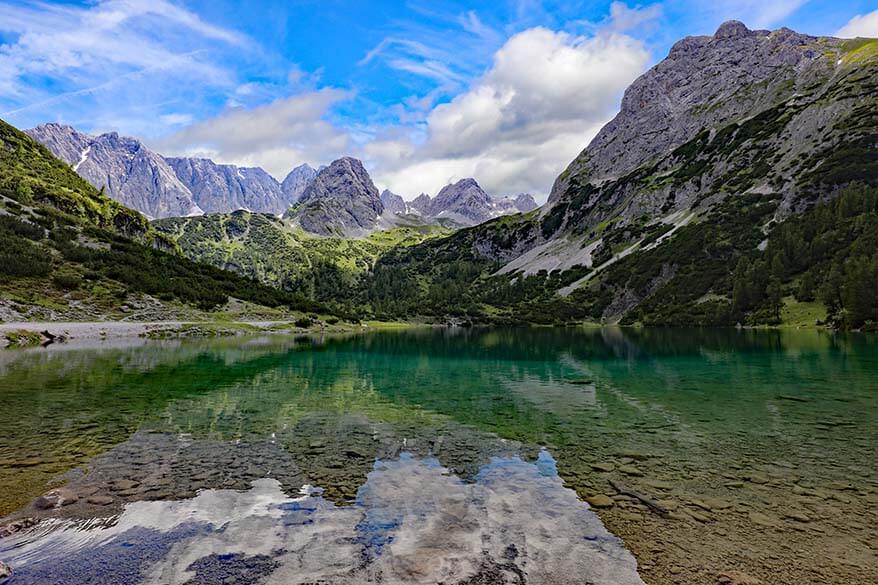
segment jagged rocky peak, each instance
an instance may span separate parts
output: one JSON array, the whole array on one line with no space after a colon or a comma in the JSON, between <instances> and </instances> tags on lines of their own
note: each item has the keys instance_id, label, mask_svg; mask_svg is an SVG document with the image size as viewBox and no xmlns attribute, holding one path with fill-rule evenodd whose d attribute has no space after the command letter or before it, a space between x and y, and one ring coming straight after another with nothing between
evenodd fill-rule
<instances>
[{"instance_id":1,"label":"jagged rocky peak","mask_svg":"<svg viewBox=\"0 0 878 585\"><path fill-rule=\"evenodd\" d=\"M71 166L75 166L88 146L93 140L91 136L81 133L71 126L57 123L47 123L25 131L30 136L48 148L57 157Z\"/></svg>"},{"instance_id":2,"label":"jagged rocky peak","mask_svg":"<svg viewBox=\"0 0 878 585\"><path fill-rule=\"evenodd\" d=\"M297 205L288 211L286 216L307 231L320 235L351 236L364 235L375 229L379 218L385 210L378 191L361 161L351 157L345 157L335 161L319 172L312 182L306 188Z\"/></svg>"},{"instance_id":3,"label":"jagged rocky peak","mask_svg":"<svg viewBox=\"0 0 878 585\"><path fill-rule=\"evenodd\" d=\"M420 215L425 216L429 214L432 199L427 193L422 193L409 203L409 208Z\"/></svg>"},{"instance_id":4,"label":"jagged rocky peak","mask_svg":"<svg viewBox=\"0 0 878 585\"><path fill-rule=\"evenodd\" d=\"M394 214L403 214L407 213L407 206L405 201L402 196L394 193L387 189L386 189L381 193L380 197L385 209L385 211Z\"/></svg>"},{"instance_id":5,"label":"jagged rocky peak","mask_svg":"<svg viewBox=\"0 0 878 585\"><path fill-rule=\"evenodd\" d=\"M574 176L579 183L589 182L595 185L625 176L641 165L691 140L705 128L715 128L742 120L784 101L826 79L835 71L842 40L812 37L786 29L774 31L752 31L741 22L731 21L721 25L714 36L688 37L676 43L667 57L635 81L625 92L619 114L601 130L597 136L556 181L549 199L550 206L562 198Z\"/></svg>"},{"instance_id":6,"label":"jagged rocky peak","mask_svg":"<svg viewBox=\"0 0 878 585\"><path fill-rule=\"evenodd\" d=\"M526 213L538 208L538 206L531 194L525 193L521 193L514 197L509 196L494 199L494 208L498 213L503 214Z\"/></svg>"},{"instance_id":7,"label":"jagged rocky peak","mask_svg":"<svg viewBox=\"0 0 878 585\"><path fill-rule=\"evenodd\" d=\"M81 176L97 188L104 188L108 196L152 218L193 215L202 213L189 190L179 179L163 157L152 151L136 139L122 136L115 132L92 136L60 124L45 124L27 131L29 135L46 146L56 156L68 164Z\"/></svg>"},{"instance_id":8,"label":"jagged rocky peak","mask_svg":"<svg viewBox=\"0 0 878 585\"><path fill-rule=\"evenodd\" d=\"M479 185L474 178L465 178L442 188L430 204L428 215L438 218L447 218L466 225L472 225L481 223L495 216L494 209L491 198Z\"/></svg>"},{"instance_id":9,"label":"jagged rocky peak","mask_svg":"<svg viewBox=\"0 0 878 585\"><path fill-rule=\"evenodd\" d=\"M304 163L296 167L286 176L281 184L281 189L288 205L291 205L300 199L306 188L314 179L319 172L308 164Z\"/></svg>"},{"instance_id":10,"label":"jagged rocky peak","mask_svg":"<svg viewBox=\"0 0 878 585\"><path fill-rule=\"evenodd\" d=\"M514 202L516 208L521 212L528 212L538 208L538 205L531 194L527 193L521 193L515 197Z\"/></svg>"},{"instance_id":11,"label":"jagged rocky peak","mask_svg":"<svg viewBox=\"0 0 878 585\"><path fill-rule=\"evenodd\" d=\"M742 22L735 20L730 20L720 25L714 36L715 39L728 39L748 37L757 34L752 31Z\"/></svg>"},{"instance_id":12,"label":"jagged rocky peak","mask_svg":"<svg viewBox=\"0 0 878 585\"><path fill-rule=\"evenodd\" d=\"M283 213L289 206L284 197L279 182L262 169L257 167L239 167L235 165L218 164L207 158L169 158L166 159L181 181L190 189L197 204L207 213L223 213L243 209L256 212L278 214Z\"/></svg>"}]
</instances>

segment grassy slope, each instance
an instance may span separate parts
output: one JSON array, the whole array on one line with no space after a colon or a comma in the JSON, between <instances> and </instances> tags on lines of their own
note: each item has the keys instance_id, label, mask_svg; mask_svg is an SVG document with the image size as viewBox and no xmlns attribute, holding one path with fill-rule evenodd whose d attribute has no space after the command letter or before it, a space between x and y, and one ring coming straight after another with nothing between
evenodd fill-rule
<instances>
[{"instance_id":1,"label":"grassy slope","mask_svg":"<svg viewBox=\"0 0 878 585\"><path fill-rule=\"evenodd\" d=\"M227 271L196 263L172 253L173 245L162 235L152 229L145 217L109 199L82 179L41 145L5 122L0 121L0 239L0 297L17 305L34 306L62 312L73 303L92 306L97 313L112 312L124 304L130 293L149 294L166 301L209 310L225 303L229 295L265 307L313 310L320 308L300 296L267 287Z\"/></svg>"},{"instance_id":2,"label":"grassy slope","mask_svg":"<svg viewBox=\"0 0 878 585\"><path fill-rule=\"evenodd\" d=\"M272 286L300 293L315 300L353 303L358 296L361 275L372 269L377 259L393 249L411 246L450 233L446 229L429 226L400 228L378 232L360 239L320 238L290 227L281 220L266 214L237 211L230 214L215 214L199 217L166 219L153 222L154 227L176 242L188 257L222 267L227 267Z\"/></svg>"}]
</instances>

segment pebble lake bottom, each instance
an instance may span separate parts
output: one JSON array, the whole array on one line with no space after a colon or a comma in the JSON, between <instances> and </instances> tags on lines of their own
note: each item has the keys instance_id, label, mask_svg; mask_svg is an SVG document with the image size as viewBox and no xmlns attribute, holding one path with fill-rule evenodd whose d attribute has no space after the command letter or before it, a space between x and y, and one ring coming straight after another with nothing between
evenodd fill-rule
<instances>
[{"instance_id":1,"label":"pebble lake bottom","mask_svg":"<svg viewBox=\"0 0 878 585\"><path fill-rule=\"evenodd\" d=\"M813 331L480 329L379 332L345 337L262 337L164 342L125 340L0 353L0 515L0 559L14 571L5 583L448 583L475 584L878 583L878 471L878 338Z\"/></svg>"}]
</instances>

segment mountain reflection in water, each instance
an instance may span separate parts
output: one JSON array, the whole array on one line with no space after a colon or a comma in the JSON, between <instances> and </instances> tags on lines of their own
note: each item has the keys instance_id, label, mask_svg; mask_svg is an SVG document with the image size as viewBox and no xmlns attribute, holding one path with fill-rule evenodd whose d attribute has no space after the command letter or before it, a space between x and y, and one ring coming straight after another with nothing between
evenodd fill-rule
<instances>
[{"instance_id":1,"label":"mountain reflection in water","mask_svg":"<svg viewBox=\"0 0 878 585\"><path fill-rule=\"evenodd\" d=\"M182 584L216 582L235 576L248 582L260 578L262 583L400 583L588 583L612 585L641 584L634 558L577 496L563 485L547 450L532 464L517 457L495 458L480 468L473 481L467 482L452 474L434 458L422 458L403 451L396 460L377 460L351 506L339 506L320 496L321 489L305 485L297 495L286 495L277 479L256 479L248 491L209 489L188 500L132 502L115 521L85 527L72 522L54 522L49 533L26 534L1 541L0 552L16 569L13 584L58 582Z\"/></svg>"}]
</instances>

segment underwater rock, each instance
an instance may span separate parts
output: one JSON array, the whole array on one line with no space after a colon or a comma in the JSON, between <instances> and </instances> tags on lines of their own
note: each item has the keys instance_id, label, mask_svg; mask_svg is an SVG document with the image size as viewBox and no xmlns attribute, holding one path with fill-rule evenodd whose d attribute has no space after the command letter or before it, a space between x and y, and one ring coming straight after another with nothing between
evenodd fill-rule
<instances>
[{"instance_id":1,"label":"underwater rock","mask_svg":"<svg viewBox=\"0 0 878 585\"><path fill-rule=\"evenodd\" d=\"M614 501L609 496L602 494L597 495L586 498L586 502L591 506L595 508L610 508L615 505Z\"/></svg>"}]
</instances>

